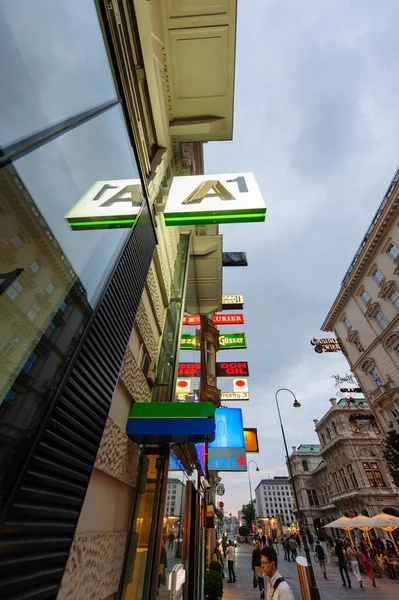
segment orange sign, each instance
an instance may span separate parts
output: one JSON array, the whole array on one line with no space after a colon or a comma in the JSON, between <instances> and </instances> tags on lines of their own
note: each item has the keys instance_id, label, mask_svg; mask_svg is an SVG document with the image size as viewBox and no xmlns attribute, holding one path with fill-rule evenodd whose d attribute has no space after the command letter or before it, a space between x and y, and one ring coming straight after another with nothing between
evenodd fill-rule
<instances>
[{"instance_id":1,"label":"orange sign","mask_svg":"<svg viewBox=\"0 0 399 600\"><path fill-rule=\"evenodd\" d=\"M259 453L259 447L257 433L257 428L244 428L244 437L245 449L247 453Z\"/></svg>"}]
</instances>

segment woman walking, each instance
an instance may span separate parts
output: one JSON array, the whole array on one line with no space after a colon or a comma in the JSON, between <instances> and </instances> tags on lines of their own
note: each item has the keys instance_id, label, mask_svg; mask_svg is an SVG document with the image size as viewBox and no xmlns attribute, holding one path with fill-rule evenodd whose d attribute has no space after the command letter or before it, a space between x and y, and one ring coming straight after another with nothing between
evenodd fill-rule
<instances>
[{"instance_id":1,"label":"woman walking","mask_svg":"<svg viewBox=\"0 0 399 600\"><path fill-rule=\"evenodd\" d=\"M375 577L372 565L367 552L363 547L360 554L361 561L367 573L371 580L374 587L376 587Z\"/></svg>"},{"instance_id":2,"label":"woman walking","mask_svg":"<svg viewBox=\"0 0 399 600\"><path fill-rule=\"evenodd\" d=\"M261 564L261 558L260 543L256 541L255 547L252 554L252 568L254 575L257 579L260 593L260 599L262 600L265 598L264 575L263 570Z\"/></svg>"},{"instance_id":3,"label":"woman walking","mask_svg":"<svg viewBox=\"0 0 399 600\"><path fill-rule=\"evenodd\" d=\"M358 560L357 555L357 548L353 549L349 544L346 549L346 554L347 552L348 559L350 562L352 571L358 581L360 585L360 588L363 588L362 578L360 573Z\"/></svg>"}]
</instances>

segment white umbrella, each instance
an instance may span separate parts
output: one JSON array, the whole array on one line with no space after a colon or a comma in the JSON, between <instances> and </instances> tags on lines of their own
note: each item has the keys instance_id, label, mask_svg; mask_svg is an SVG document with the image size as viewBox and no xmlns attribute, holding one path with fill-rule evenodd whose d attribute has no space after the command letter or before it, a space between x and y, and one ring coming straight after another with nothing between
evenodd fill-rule
<instances>
[{"instance_id":1,"label":"white umbrella","mask_svg":"<svg viewBox=\"0 0 399 600\"><path fill-rule=\"evenodd\" d=\"M351 522L354 520L344 516L332 522L325 526L326 527L333 528L337 528L346 530L348 533L351 544L353 547L352 537L351 539L350 531L353 527L352 528Z\"/></svg>"},{"instance_id":2,"label":"white umbrella","mask_svg":"<svg viewBox=\"0 0 399 600\"><path fill-rule=\"evenodd\" d=\"M351 519L350 518L352 528L357 528L362 530L366 532L366 535L370 546L371 546L371 542L369 536L368 531L374 527L370 523L371 519L368 517L363 515L359 515L355 517Z\"/></svg>"},{"instance_id":3,"label":"white umbrella","mask_svg":"<svg viewBox=\"0 0 399 600\"><path fill-rule=\"evenodd\" d=\"M371 518L369 522L371 526L383 529L389 533L390 537L396 548L397 553L399 554L398 546L393 537L392 531L399 527L399 518L385 513L381 513Z\"/></svg>"}]
</instances>

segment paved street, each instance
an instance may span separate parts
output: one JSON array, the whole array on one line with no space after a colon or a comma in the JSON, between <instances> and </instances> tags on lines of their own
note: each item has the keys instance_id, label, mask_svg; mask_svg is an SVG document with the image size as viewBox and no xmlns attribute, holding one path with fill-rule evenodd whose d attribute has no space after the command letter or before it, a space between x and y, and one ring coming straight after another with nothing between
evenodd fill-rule
<instances>
[{"instance_id":1,"label":"paved street","mask_svg":"<svg viewBox=\"0 0 399 600\"><path fill-rule=\"evenodd\" d=\"M381 579L376 579L377 587L374 589L367 575L363 576L364 589L360 588L354 576L350 572L353 588L343 588L338 566L327 565L327 580L324 579L318 565L314 564L315 576L322 600L338 600L350 598L373 600L396 600L399 596L399 580L393 581L385 577ZM248 545L243 545L235 550L235 570L237 577L237 584L229 584L225 580L223 600L258 600L260 595L258 589L254 590L252 584L253 574L251 568L251 558L252 548ZM301 600L301 595L296 566L293 562L284 561L282 548L280 547L279 563L278 567L281 574L293 589L295 600Z\"/></svg>"}]
</instances>

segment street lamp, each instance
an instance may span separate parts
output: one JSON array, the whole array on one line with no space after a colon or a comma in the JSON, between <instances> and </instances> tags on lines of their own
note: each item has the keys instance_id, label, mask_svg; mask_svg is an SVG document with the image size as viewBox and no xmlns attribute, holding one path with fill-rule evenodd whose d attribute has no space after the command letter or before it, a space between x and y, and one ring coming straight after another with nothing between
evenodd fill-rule
<instances>
[{"instance_id":1,"label":"street lamp","mask_svg":"<svg viewBox=\"0 0 399 600\"><path fill-rule=\"evenodd\" d=\"M250 476L250 472L249 465L252 463L256 464L256 471L259 472L259 468L256 461L255 460L251 460L247 463L248 477L249 481L249 485L250 495L251 505L253 505L252 492L251 481ZM255 521L256 519L256 507L255 509L256 503L256 499L254 508L255 514Z\"/></svg>"},{"instance_id":2,"label":"street lamp","mask_svg":"<svg viewBox=\"0 0 399 600\"><path fill-rule=\"evenodd\" d=\"M302 518L302 516L299 505L298 498L289 458L286 440L278 402L278 393L282 391L288 391L294 398L293 408L299 408L301 405L292 391L286 388L280 388L275 394L275 398L284 444L286 455L288 470L292 485L296 508L299 529L303 544L306 557L308 563L310 580L310 594L311 600L320 600L320 595L317 586L313 570L308 542L304 527L304 523L306 526L306 517Z\"/></svg>"}]
</instances>

